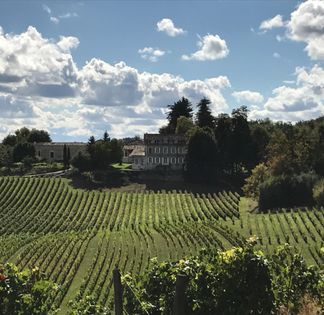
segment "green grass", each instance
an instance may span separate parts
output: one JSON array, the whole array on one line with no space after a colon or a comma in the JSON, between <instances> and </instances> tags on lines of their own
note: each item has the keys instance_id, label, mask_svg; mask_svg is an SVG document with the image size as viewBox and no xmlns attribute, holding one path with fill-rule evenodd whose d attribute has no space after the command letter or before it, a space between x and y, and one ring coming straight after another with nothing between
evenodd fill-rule
<instances>
[{"instance_id":1,"label":"green grass","mask_svg":"<svg viewBox=\"0 0 324 315\"><path fill-rule=\"evenodd\" d=\"M126 163L115 163L110 165L112 166L112 167L116 169L122 170L131 169L132 164Z\"/></svg>"},{"instance_id":2,"label":"green grass","mask_svg":"<svg viewBox=\"0 0 324 315\"><path fill-rule=\"evenodd\" d=\"M287 242L297 251L301 251L308 263L323 267L323 257L320 253L324 237L324 222L323 209L302 209L286 210L279 213L258 213L254 210L256 205L253 201L239 197L236 193L222 192L215 194L194 194L183 191L135 192L77 190L72 188L66 179L46 178L28 178L0 177L0 262L12 261L22 268L36 265L61 286L61 290L53 300L53 306L61 306L61 314L68 314L69 300L88 295L93 295L96 301L108 306L112 291L112 271L116 264L123 272L141 273L149 266L151 258L155 257L159 260L172 260L197 253L203 247L215 246L224 249L242 244L243 240L253 235L259 236L258 247L268 253L273 252L277 246Z\"/></svg>"}]
</instances>

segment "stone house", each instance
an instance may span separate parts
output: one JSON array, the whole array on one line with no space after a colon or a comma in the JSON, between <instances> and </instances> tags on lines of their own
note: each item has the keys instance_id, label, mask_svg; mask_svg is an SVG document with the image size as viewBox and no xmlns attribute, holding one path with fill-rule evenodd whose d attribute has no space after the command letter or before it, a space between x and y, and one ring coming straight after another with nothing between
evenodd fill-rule
<instances>
[{"instance_id":1,"label":"stone house","mask_svg":"<svg viewBox=\"0 0 324 315\"><path fill-rule=\"evenodd\" d=\"M142 144L138 143L126 145L123 148L124 153L123 162L132 164L132 169L143 170L152 170L160 167L165 169L176 170L181 170L184 168L185 158L187 151L186 137L184 135L168 134L144 134L144 143Z\"/></svg>"},{"instance_id":2,"label":"stone house","mask_svg":"<svg viewBox=\"0 0 324 315\"><path fill-rule=\"evenodd\" d=\"M86 150L86 145L88 144L81 142L50 142L46 143L34 143L35 151L36 158L40 160L45 160L51 162L57 161L59 162L63 161L63 154L64 144L70 151L70 157L71 159L75 156L80 152L85 152Z\"/></svg>"}]
</instances>

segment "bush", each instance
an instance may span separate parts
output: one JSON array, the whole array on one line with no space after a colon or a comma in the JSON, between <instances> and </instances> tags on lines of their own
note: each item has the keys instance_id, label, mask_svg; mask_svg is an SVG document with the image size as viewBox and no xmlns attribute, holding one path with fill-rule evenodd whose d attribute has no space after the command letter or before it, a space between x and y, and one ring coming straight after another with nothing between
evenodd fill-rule
<instances>
[{"instance_id":1,"label":"bush","mask_svg":"<svg viewBox=\"0 0 324 315\"><path fill-rule=\"evenodd\" d=\"M241 248L237 248L224 252L209 250L204 250L197 256L175 262L165 262L159 263L155 259L151 271L136 283L132 282L130 275L125 275L124 280L127 284L125 288L126 304L126 311L131 314L172 314L174 295L175 282L177 274L184 274L188 276L188 284L186 292L186 303L188 307L184 313L189 314L270 314L274 308L274 297L271 290L271 279L267 261L261 252L256 252L251 245ZM135 290L137 297L133 297ZM141 303L137 302L140 297Z\"/></svg>"},{"instance_id":2,"label":"bush","mask_svg":"<svg viewBox=\"0 0 324 315\"><path fill-rule=\"evenodd\" d=\"M316 183L313 189L313 198L315 202L318 206L324 206L324 179L322 179Z\"/></svg>"},{"instance_id":3,"label":"bush","mask_svg":"<svg viewBox=\"0 0 324 315\"><path fill-rule=\"evenodd\" d=\"M87 171L91 170L91 160L89 154L84 154L80 152L78 152L80 153L71 160L71 165L76 168L81 172Z\"/></svg>"},{"instance_id":4,"label":"bush","mask_svg":"<svg viewBox=\"0 0 324 315\"><path fill-rule=\"evenodd\" d=\"M224 252L210 249L201 251L199 255L174 262L164 262L158 263L155 258L151 271L133 280L130 274L123 276L124 288L124 295L126 299L125 311L130 314L148 314L153 315L172 314L175 291L176 276L180 274L187 275L188 280L185 294L187 309L183 312L188 315L195 314L203 315L214 314L230 315L235 314L277 314L280 309L284 308L292 315L298 313L302 306L302 298L307 296L317 304L323 304L323 279L320 272L313 266L308 267L302 257L298 254L294 254L291 247L287 245L279 247L271 257L266 258L261 251L257 251L254 247L257 240L253 238L242 247L237 247Z\"/></svg>"},{"instance_id":5,"label":"bush","mask_svg":"<svg viewBox=\"0 0 324 315\"><path fill-rule=\"evenodd\" d=\"M9 314L26 315L24 314L43 315L47 314L51 306L50 302L57 290L57 286L50 281L45 280L42 276L38 268L35 268L31 270L27 269L23 271L18 271L17 267L11 264L8 264L0 268L0 314Z\"/></svg>"},{"instance_id":6,"label":"bush","mask_svg":"<svg viewBox=\"0 0 324 315\"><path fill-rule=\"evenodd\" d=\"M259 209L263 210L279 208L284 208L298 206L310 206L314 204L313 195L312 191L314 184L318 178L316 175L310 174L303 174L296 176L280 175L282 176L271 177L260 185L259 202Z\"/></svg>"}]
</instances>

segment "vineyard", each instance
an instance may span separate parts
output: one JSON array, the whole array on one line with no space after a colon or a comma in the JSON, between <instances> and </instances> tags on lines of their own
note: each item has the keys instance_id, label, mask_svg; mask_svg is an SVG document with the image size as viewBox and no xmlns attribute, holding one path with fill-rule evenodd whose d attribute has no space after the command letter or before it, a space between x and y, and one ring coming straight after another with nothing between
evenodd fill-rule
<instances>
[{"instance_id":1,"label":"vineyard","mask_svg":"<svg viewBox=\"0 0 324 315\"><path fill-rule=\"evenodd\" d=\"M78 190L71 187L67 180L54 178L33 178L1 177L0 182L0 263L13 262L21 268L37 266L51 279L61 286L53 301L48 301L48 305L61 308L61 313L66 314L69 307L69 300L81 298L91 294L98 303L108 306L112 292L112 270L117 264L122 272L129 271L136 275L145 270L154 256L159 260L172 260L195 253L204 247L214 246L224 249L239 245L250 236L255 235L259 237L259 247L269 254L279 245L288 243L303 254L308 263L323 267L323 257L320 252L324 238L324 218L323 209L290 209L274 213L256 213L248 212L245 206L245 199L232 192L222 192L210 194L195 194L184 191L107 192Z\"/></svg>"}]
</instances>

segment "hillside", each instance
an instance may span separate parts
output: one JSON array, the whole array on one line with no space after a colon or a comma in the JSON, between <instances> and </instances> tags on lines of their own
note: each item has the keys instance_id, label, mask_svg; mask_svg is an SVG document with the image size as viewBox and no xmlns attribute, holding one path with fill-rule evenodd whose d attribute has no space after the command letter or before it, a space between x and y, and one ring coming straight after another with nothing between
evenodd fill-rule
<instances>
[{"instance_id":1,"label":"hillside","mask_svg":"<svg viewBox=\"0 0 324 315\"><path fill-rule=\"evenodd\" d=\"M107 192L79 190L72 188L67 180L54 178L33 178L1 177L0 182L0 240L2 245L0 249L0 264L8 261L16 263L21 269L27 266L37 266L52 279L61 285L61 289L55 297L54 306L62 306L62 315L68 311L68 301L78 296L93 294L98 302L108 305L112 290L112 271L116 264L122 270L138 274L148 267L151 257L156 257L160 260L174 260L189 254L193 254L203 247L215 246L224 249L241 244L244 239L252 235L259 236L258 246L270 254L274 247L289 242L297 251L301 251L308 263L323 267L323 259L320 254L320 249L323 245L324 233L324 220L323 209L297 209L271 213L260 214L250 211L249 201L234 192L221 192L210 194L194 194L183 191L137 192Z\"/></svg>"}]
</instances>

